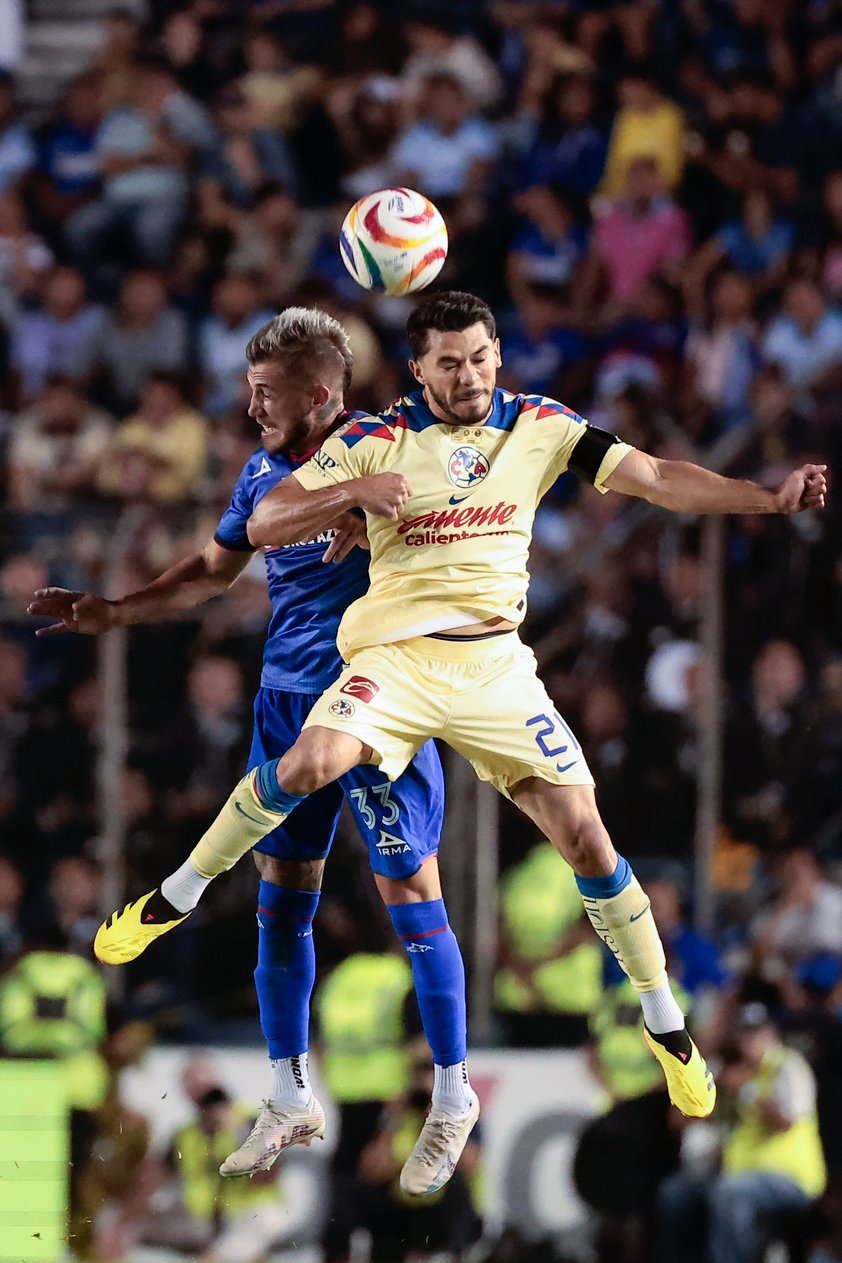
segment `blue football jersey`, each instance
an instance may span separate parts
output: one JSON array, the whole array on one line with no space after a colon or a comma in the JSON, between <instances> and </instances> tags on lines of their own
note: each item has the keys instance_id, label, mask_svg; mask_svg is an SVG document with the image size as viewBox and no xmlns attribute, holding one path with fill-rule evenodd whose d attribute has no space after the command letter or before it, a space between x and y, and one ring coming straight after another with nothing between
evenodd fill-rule
<instances>
[{"instance_id":1,"label":"blue football jersey","mask_svg":"<svg viewBox=\"0 0 842 1263\"><path fill-rule=\"evenodd\" d=\"M342 666L336 643L338 625L347 607L365 593L369 585L369 553L357 547L340 564L323 563L323 554L334 532L328 529L311 542L263 548L272 610L265 647L261 683L263 687L303 693L322 693L336 678ZM228 549L253 551L247 535L247 522L259 500L302 464L283 455L271 455L260 447L245 464L215 533L216 542ZM343 421L364 414L344 414Z\"/></svg>"}]
</instances>

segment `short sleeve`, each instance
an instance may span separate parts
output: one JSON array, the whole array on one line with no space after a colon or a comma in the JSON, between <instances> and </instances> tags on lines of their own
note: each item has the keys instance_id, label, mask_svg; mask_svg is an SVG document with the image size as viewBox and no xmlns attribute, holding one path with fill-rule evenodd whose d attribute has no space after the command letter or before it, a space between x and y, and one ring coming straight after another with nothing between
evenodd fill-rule
<instances>
[{"instance_id":1,"label":"short sleeve","mask_svg":"<svg viewBox=\"0 0 842 1263\"><path fill-rule=\"evenodd\" d=\"M328 437L322 447L302 466L290 475L307 490L314 490L341 483L350 479L363 476L372 471L367 467L370 463L360 449L369 449L370 443L365 443L366 433L361 422L353 421Z\"/></svg>"},{"instance_id":2,"label":"short sleeve","mask_svg":"<svg viewBox=\"0 0 842 1263\"><path fill-rule=\"evenodd\" d=\"M614 436L590 426L584 418L556 401L544 398L532 403L536 410L535 417L542 430L543 445L550 458L552 475L556 478L569 469L594 486L603 495L608 489L604 484L624 457L632 448Z\"/></svg>"},{"instance_id":3,"label":"short sleeve","mask_svg":"<svg viewBox=\"0 0 842 1263\"><path fill-rule=\"evenodd\" d=\"M242 472L234 489L228 506L221 517L214 535L215 541L223 547L234 551L254 551L247 534L247 524L253 510L252 501L245 488L245 481L248 471L248 466Z\"/></svg>"}]
</instances>

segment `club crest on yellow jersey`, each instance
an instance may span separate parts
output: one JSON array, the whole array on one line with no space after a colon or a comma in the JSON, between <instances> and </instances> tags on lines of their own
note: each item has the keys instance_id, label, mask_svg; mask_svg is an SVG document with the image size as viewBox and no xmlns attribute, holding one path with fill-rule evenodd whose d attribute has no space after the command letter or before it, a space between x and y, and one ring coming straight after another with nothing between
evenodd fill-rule
<instances>
[{"instance_id":1,"label":"club crest on yellow jersey","mask_svg":"<svg viewBox=\"0 0 842 1263\"><path fill-rule=\"evenodd\" d=\"M457 488L464 491L471 491L483 481L489 472L489 463L487 457L475 447L466 445L456 448L450 455L447 466L448 477L453 485Z\"/></svg>"}]
</instances>

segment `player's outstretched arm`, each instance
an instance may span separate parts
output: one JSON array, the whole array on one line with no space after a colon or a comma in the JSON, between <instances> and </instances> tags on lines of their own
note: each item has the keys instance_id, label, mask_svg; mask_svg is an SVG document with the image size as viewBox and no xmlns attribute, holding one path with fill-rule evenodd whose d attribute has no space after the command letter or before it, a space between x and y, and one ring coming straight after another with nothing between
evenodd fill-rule
<instances>
[{"instance_id":1,"label":"player's outstretched arm","mask_svg":"<svg viewBox=\"0 0 842 1263\"><path fill-rule=\"evenodd\" d=\"M343 513L354 508L396 521L411 492L409 485L402 475L387 472L343 481L309 491L298 482L294 473L260 500L248 522L248 538L253 547L286 545L310 538L331 525Z\"/></svg>"},{"instance_id":2,"label":"player's outstretched arm","mask_svg":"<svg viewBox=\"0 0 842 1263\"><path fill-rule=\"evenodd\" d=\"M637 497L672 511L697 514L747 514L780 513L789 515L824 506L827 490L826 465L807 464L794 471L776 488L764 487L751 481L727 478L689 462L658 459L636 449L628 452L603 483L610 490Z\"/></svg>"},{"instance_id":3,"label":"player's outstretched arm","mask_svg":"<svg viewBox=\"0 0 842 1263\"><path fill-rule=\"evenodd\" d=\"M94 594L54 587L37 590L26 612L36 617L57 620L47 626L36 629L36 637L72 632L88 635L99 635L115 627L158 620L190 609L225 591L239 576L251 558L251 552L228 550L211 540L203 551L180 561L146 586L117 600L108 600Z\"/></svg>"}]
</instances>

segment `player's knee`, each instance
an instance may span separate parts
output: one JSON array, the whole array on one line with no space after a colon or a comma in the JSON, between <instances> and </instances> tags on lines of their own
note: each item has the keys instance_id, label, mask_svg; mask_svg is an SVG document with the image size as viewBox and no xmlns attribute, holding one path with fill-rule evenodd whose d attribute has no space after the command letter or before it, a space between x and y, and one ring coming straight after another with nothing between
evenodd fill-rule
<instances>
[{"instance_id":1,"label":"player's knee","mask_svg":"<svg viewBox=\"0 0 842 1263\"><path fill-rule=\"evenodd\" d=\"M319 734L305 732L281 760L278 766L278 778L280 786L289 793L300 795L310 794L332 782L337 776L333 751L329 741Z\"/></svg>"},{"instance_id":2,"label":"player's knee","mask_svg":"<svg viewBox=\"0 0 842 1263\"><path fill-rule=\"evenodd\" d=\"M325 861L321 859L309 859L303 860L283 859L254 851L253 856L261 879L273 885L296 890L316 892L321 889Z\"/></svg>"}]
</instances>

